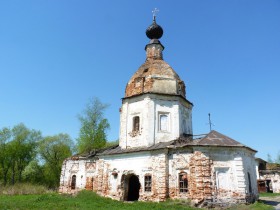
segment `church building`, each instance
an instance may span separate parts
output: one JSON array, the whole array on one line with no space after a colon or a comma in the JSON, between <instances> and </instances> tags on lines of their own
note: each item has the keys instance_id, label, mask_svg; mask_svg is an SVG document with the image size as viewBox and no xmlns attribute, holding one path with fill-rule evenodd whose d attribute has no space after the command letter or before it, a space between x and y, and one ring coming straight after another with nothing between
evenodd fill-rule
<instances>
[{"instance_id":1,"label":"church building","mask_svg":"<svg viewBox=\"0 0 280 210\"><path fill-rule=\"evenodd\" d=\"M123 201L164 201L168 199L187 199L197 206L206 206L225 205L254 202L258 197L258 192L255 165L255 150L232 139L214 130L204 135L194 135L192 127L192 112L193 104L187 99L185 83L173 69L163 59L163 53L164 47L159 40L163 34L163 29L157 23L154 15L153 23L146 29L146 34L150 41L146 46L146 61L138 69L127 83L120 113L120 128L119 145L95 151L89 154L81 154L70 157L64 161L61 173L59 192L64 193L74 193L83 189L95 191L100 195Z\"/></svg>"}]
</instances>

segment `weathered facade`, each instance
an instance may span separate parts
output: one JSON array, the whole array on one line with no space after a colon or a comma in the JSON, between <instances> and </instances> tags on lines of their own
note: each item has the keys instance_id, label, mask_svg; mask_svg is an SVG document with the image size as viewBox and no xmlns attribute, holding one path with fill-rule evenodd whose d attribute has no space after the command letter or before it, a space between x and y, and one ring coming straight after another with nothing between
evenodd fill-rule
<instances>
[{"instance_id":1,"label":"weathered facade","mask_svg":"<svg viewBox=\"0 0 280 210\"><path fill-rule=\"evenodd\" d=\"M196 205L226 205L253 202L258 198L258 194L255 165L255 155L256 151L216 131L211 131L208 135L194 136L192 129L192 110L193 104L186 99L185 84L176 73L163 59L162 52L164 48L159 39L162 35L163 31L161 27L157 25L154 18L153 24L147 29L146 34L150 39L150 43L146 45L146 61L136 72L128 82L122 104L120 118L120 141L118 146L96 151L91 154L73 156L65 160L62 168L60 184L60 193L74 193L79 190L84 189L92 190L103 196L110 197L117 200L132 201L138 200L145 201L163 201L169 198L189 199Z\"/></svg>"},{"instance_id":2,"label":"weathered facade","mask_svg":"<svg viewBox=\"0 0 280 210\"><path fill-rule=\"evenodd\" d=\"M280 193L280 164L273 163L269 163L259 158L256 158L256 170L257 176L258 188L259 192L263 192Z\"/></svg>"}]
</instances>

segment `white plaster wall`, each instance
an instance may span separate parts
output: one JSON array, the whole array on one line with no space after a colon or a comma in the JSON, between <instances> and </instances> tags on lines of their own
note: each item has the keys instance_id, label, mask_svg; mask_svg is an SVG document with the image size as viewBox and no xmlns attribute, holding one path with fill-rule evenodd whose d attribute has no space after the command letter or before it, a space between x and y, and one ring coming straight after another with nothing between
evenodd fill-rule
<instances>
[{"instance_id":1,"label":"white plaster wall","mask_svg":"<svg viewBox=\"0 0 280 210\"><path fill-rule=\"evenodd\" d=\"M249 184L248 173L250 174L251 180L252 193L254 194L258 194L257 177L256 169L255 152L245 151L244 151L243 155L244 168L246 184L247 188L246 189L246 193L249 193Z\"/></svg>"},{"instance_id":2,"label":"white plaster wall","mask_svg":"<svg viewBox=\"0 0 280 210\"><path fill-rule=\"evenodd\" d=\"M259 172L259 161L257 160L255 160L255 167L257 178L257 180L260 179Z\"/></svg>"},{"instance_id":3,"label":"white plaster wall","mask_svg":"<svg viewBox=\"0 0 280 210\"><path fill-rule=\"evenodd\" d=\"M139 181L141 186L140 191L143 191L144 182L144 178L145 174L151 174L153 180L153 175L155 172L152 167L153 163L153 159L159 155L153 155L152 156L150 152L141 152L139 153L130 153L118 155L114 155L105 157L102 158L109 167L109 176L108 181L109 181L108 185L111 186L110 189L109 195L113 196L117 195L117 190L121 183L121 179L123 174L134 174L138 176L139 176ZM113 171L117 172L119 176L115 177L112 174ZM149 195L152 192L148 192Z\"/></svg>"},{"instance_id":4,"label":"white plaster wall","mask_svg":"<svg viewBox=\"0 0 280 210\"><path fill-rule=\"evenodd\" d=\"M122 106L120 120L120 146L124 149L129 148L151 146L157 143L162 142L167 142L173 140L177 138L184 133L188 133L192 134L192 122L191 105L181 98L177 96L168 96L152 94L147 94L136 97L124 99ZM161 131L159 128L159 119L160 114L166 114L168 117L168 127L167 131ZM133 117L138 116L140 117L140 128L139 132L132 132L133 128Z\"/></svg>"},{"instance_id":5,"label":"white plaster wall","mask_svg":"<svg viewBox=\"0 0 280 210\"><path fill-rule=\"evenodd\" d=\"M60 180L60 186L63 186L64 189L60 189L60 191L64 192L65 190L68 191L70 190L71 182L73 174L74 175L76 175L76 189L74 190L78 190L85 189L86 183L86 177L89 176L93 176L94 172L95 174L97 172L94 170L87 171L85 167L87 162L92 161L87 159L74 160L68 159L67 159L64 165L63 164Z\"/></svg>"},{"instance_id":6,"label":"white plaster wall","mask_svg":"<svg viewBox=\"0 0 280 210\"><path fill-rule=\"evenodd\" d=\"M228 148L211 147L207 148L203 147L199 148L199 146L196 150L200 151L209 156L210 159L213 160L213 169L225 168L229 168L228 175L228 179L230 180L229 184L229 188L233 191L239 192L240 194L244 194L248 193L248 183L247 172L251 173L251 181L253 193L257 194L256 174L255 169L255 158L253 153L246 149L238 148L232 148L226 147Z\"/></svg>"},{"instance_id":7,"label":"white plaster wall","mask_svg":"<svg viewBox=\"0 0 280 210\"><path fill-rule=\"evenodd\" d=\"M139 172L148 170L152 170L150 168L151 164L150 160L151 156L150 152L141 152L139 153L130 153L117 155L113 155L104 157L99 157L102 159L107 163L109 164L110 168L111 171L115 170L119 172L130 171Z\"/></svg>"},{"instance_id":8,"label":"white plaster wall","mask_svg":"<svg viewBox=\"0 0 280 210\"><path fill-rule=\"evenodd\" d=\"M153 145L153 132L152 132L154 124L153 122L154 116L154 102L148 97L139 96L134 98L128 99L123 103L121 111L120 134L120 141L119 145L124 149L128 148L148 146ZM133 134L133 117L140 116L140 121L139 132Z\"/></svg>"},{"instance_id":9,"label":"white plaster wall","mask_svg":"<svg viewBox=\"0 0 280 210\"><path fill-rule=\"evenodd\" d=\"M192 123L192 112L191 108L188 108L182 104L180 106L179 118L180 128L180 134L184 134L182 133L189 134L193 134Z\"/></svg>"},{"instance_id":10,"label":"white plaster wall","mask_svg":"<svg viewBox=\"0 0 280 210\"><path fill-rule=\"evenodd\" d=\"M280 193L280 173L278 172L279 173L274 173L271 177L271 178L273 193Z\"/></svg>"},{"instance_id":11,"label":"white plaster wall","mask_svg":"<svg viewBox=\"0 0 280 210\"><path fill-rule=\"evenodd\" d=\"M273 193L280 193L280 172L267 172L269 173L260 176L260 179L263 180L271 180L272 187Z\"/></svg>"},{"instance_id":12,"label":"white plaster wall","mask_svg":"<svg viewBox=\"0 0 280 210\"><path fill-rule=\"evenodd\" d=\"M220 171L225 171L226 173L226 177L227 183L220 183L221 186L222 184L224 189L225 190L229 190L237 192L243 191L244 184L244 180L240 179L241 178L237 175L241 175L244 176L242 169L238 168L240 167L239 158L236 159L236 156L238 156L234 151L229 148L218 148L212 147L207 150L203 148L199 150L201 151L213 161L212 168L213 179L214 178L216 179L212 181L218 185L219 185L219 183L217 182L221 181L217 176ZM216 186L217 190L219 186Z\"/></svg>"}]
</instances>

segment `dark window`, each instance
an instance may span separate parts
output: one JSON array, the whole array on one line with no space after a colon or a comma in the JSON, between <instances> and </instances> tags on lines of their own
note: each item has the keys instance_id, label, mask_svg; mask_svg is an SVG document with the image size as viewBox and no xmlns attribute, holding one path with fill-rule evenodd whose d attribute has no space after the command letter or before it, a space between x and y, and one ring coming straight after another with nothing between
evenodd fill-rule
<instances>
[{"instance_id":1,"label":"dark window","mask_svg":"<svg viewBox=\"0 0 280 210\"><path fill-rule=\"evenodd\" d=\"M146 192L151 192L151 189L152 179L151 175L145 175L144 184L145 188L144 186L144 189Z\"/></svg>"},{"instance_id":2,"label":"dark window","mask_svg":"<svg viewBox=\"0 0 280 210\"><path fill-rule=\"evenodd\" d=\"M71 185L71 189L75 189L76 187L76 175L74 175L72 176Z\"/></svg>"},{"instance_id":3,"label":"dark window","mask_svg":"<svg viewBox=\"0 0 280 210\"><path fill-rule=\"evenodd\" d=\"M179 192L184 192L182 193L187 192L188 192L188 180L187 175L186 173L183 173L179 174Z\"/></svg>"},{"instance_id":4,"label":"dark window","mask_svg":"<svg viewBox=\"0 0 280 210\"><path fill-rule=\"evenodd\" d=\"M133 131L139 131L140 124L140 120L139 116L135 116L134 118L133 116Z\"/></svg>"},{"instance_id":5,"label":"dark window","mask_svg":"<svg viewBox=\"0 0 280 210\"><path fill-rule=\"evenodd\" d=\"M249 193L253 193L252 192L251 180L250 173L249 172L247 173L248 175L249 189Z\"/></svg>"}]
</instances>

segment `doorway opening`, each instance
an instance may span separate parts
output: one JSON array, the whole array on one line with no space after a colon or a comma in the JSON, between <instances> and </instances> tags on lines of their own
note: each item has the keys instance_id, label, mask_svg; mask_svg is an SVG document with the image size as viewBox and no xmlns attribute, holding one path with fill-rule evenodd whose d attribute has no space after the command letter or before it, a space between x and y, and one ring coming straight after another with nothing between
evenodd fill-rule
<instances>
[{"instance_id":1,"label":"doorway opening","mask_svg":"<svg viewBox=\"0 0 280 210\"><path fill-rule=\"evenodd\" d=\"M76 187L76 175L73 175L72 177L71 184L71 188L73 191Z\"/></svg>"},{"instance_id":2,"label":"doorway opening","mask_svg":"<svg viewBox=\"0 0 280 210\"><path fill-rule=\"evenodd\" d=\"M131 174L125 177L125 188L124 200L129 201L136 201L140 198L139 197L140 184L138 176L134 175L135 174Z\"/></svg>"}]
</instances>

